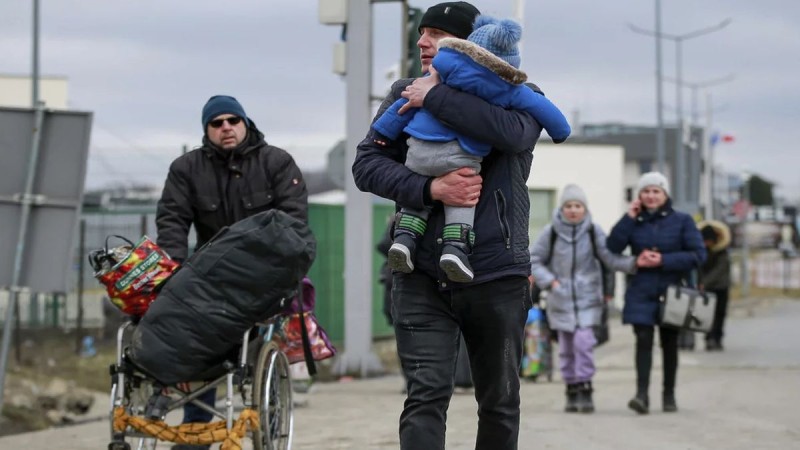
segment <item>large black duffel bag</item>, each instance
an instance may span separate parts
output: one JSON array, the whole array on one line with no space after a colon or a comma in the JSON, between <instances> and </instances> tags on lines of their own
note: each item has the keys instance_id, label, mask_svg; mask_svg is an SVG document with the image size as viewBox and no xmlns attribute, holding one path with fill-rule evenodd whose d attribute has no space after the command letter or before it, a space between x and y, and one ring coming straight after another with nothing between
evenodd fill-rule
<instances>
[{"instance_id":1,"label":"large black duffel bag","mask_svg":"<svg viewBox=\"0 0 800 450\"><path fill-rule=\"evenodd\" d=\"M196 252L166 284L134 330L129 354L135 363L167 384L183 381L193 381L236 353L246 330L279 312L285 302L290 300L315 258L316 241L307 225L281 211L271 210L254 215L220 231L211 241Z\"/></svg>"}]
</instances>

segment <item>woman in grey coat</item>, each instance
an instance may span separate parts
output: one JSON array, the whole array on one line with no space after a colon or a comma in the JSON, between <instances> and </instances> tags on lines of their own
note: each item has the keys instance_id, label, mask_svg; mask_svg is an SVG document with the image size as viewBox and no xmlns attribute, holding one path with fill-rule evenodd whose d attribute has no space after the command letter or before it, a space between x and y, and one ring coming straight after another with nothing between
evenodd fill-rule
<instances>
[{"instance_id":1,"label":"woman in grey coat","mask_svg":"<svg viewBox=\"0 0 800 450\"><path fill-rule=\"evenodd\" d=\"M612 254L606 247L606 236L602 229L593 223L587 207L586 195L578 185L570 184L564 188L560 201L560 207L555 211L552 223L545 227L531 249L532 276L541 290L550 290L547 299L547 314L550 327L558 332L560 370L566 386L567 403L565 412L594 412L592 397L592 378L595 372L593 349L596 343L592 327L600 324L604 301L603 284L603 265L607 270L633 273L636 269L635 257Z\"/></svg>"}]
</instances>

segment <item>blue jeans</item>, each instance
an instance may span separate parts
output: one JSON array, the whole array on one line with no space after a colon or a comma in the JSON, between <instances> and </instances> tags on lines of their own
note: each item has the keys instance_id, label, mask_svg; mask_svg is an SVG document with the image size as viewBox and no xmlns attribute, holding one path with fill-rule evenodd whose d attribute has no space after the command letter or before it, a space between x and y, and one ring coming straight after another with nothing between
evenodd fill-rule
<instances>
[{"instance_id":1,"label":"blue jeans","mask_svg":"<svg viewBox=\"0 0 800 450\"><path fill-rule=\"evenodd\" d=\"M394 318L398 352L408 385L408 394L400 420L399 429L401 449L410 450L445 449L446 414L453 391L459 339L462 333L467 346L478 408L478 425L476 449L507 450L517 449L520 415L519 374L523 344L523 329L531 305L528 280L524 277L510 277L452 291L439 291L437 281L417 272L409 274L395 273L392 295L392 314Z\"/></svg>"},{"instance_id":2,"label":"blue jeans","mask_svg":"<svg viewBox=\"0 0 800 450\"><path fill-rule=\"evenodd\" d=\"M212 414L191 403L184 405L184 412L183 423L205 423L210 422L213 417ZM216 399L216 388L213 388L198 397L197 400L201 401L213 407Z\"/></svg>"}]
</instances>

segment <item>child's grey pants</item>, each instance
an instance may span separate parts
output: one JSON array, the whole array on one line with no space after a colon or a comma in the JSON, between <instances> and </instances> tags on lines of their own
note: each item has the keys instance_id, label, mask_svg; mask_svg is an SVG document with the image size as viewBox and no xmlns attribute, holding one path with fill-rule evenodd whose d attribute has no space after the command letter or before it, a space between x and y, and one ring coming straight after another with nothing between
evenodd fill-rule
<instances>
[{"instance_id":1,"label":"child's grey pants","mask_svg":"<svg viewBox=\"0 0 800 450\"><path fill-rule=\"evenodd\" d=\"M436 177L440 176L463 167L475 168L476 173L480 173L482 157L473 155L463 150L458 141L454 140L447 142L433 142L410 137L407 142L409 147L405 165L414 172L422 175ZM475 207L457 207L445 205L445 224L466 224L473 227L475 211ZM401 211L415 215L427 220L430 211L403 207Z\"/></svg>"}]
</instances>

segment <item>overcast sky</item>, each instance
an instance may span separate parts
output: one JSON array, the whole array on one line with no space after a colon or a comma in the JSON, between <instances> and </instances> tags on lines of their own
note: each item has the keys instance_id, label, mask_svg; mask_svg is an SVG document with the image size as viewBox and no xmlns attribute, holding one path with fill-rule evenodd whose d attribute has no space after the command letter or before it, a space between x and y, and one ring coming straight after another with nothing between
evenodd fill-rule
<instances>
[{"instance_id":1,"label":"overcast sky","mask_svg":"<svg viewBox=\"0 0 800 450\"><path fill-rule=\"evenodd\" d=\"M196 146L201 139L200 110L209 96L222 93L236 96L272 144L288 149L304 170L324 167L326 150L345 134L344 80L331 72L333 44L340 39L341 28L318 24L317 0L252 0L208 2L186 0L119 2L100 0L42 0L41 5L41 74L68 76L70 107L95 112L87 186L94 187L112 180L162 183L168 166L183 145ZM714 99L714 129L736 136L734 143L717 146L717 160L728 171L752 170L780 183L790 198L800 197L800 154L798 147L800 116L800 0L663 0L663 32L679 35L732 19L726 29L684 42L684 79L690 82L702 82L734 74L735 81L709 89ZM571 119L577 111L581 123L618 122L655 125L654 39L631 32L627 24L654 29L654 2L650 0L588 0L528 1L525 8L522 68ZM30 73L31 1L4 1L0 22L0 73L25 74ZM373 92L382 96L390 82L385 75L400 57L400 5L396 3L374 4ZM474 0L483 13L507 18L513 14L513 0ZM665 120L675 122L675 85L664 85ZM675 45L664 42L664 71L669 77L675 74ZM410 5L425 8L437 1L410 0ZM684 108L688 115L691 107L687 90ZM701 101L701 122L706 107Z\"/></svg>"}]
</instances>

